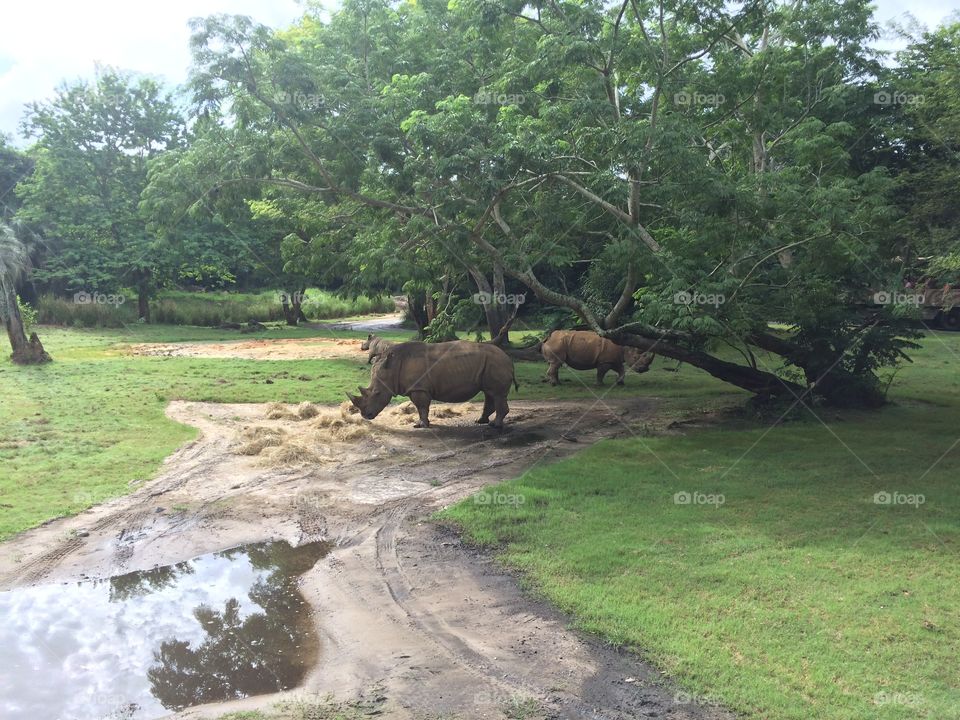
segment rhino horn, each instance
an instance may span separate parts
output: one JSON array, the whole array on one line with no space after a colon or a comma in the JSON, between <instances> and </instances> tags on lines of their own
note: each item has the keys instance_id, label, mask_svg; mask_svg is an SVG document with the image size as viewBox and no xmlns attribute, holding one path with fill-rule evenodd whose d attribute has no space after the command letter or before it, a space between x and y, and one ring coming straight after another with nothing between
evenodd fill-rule
<instances>
[{"instance_id":1,"label":"rhino horn","mask_svg":"<svg viewBox=\"0 0 960 720\"><path fill-rule=\"evenodd\" d=\"M355 405L357 405L357 404L360 399L358 396L355 396L348 393L345 393L346 397Z\"/></svg>"}]
</instances>

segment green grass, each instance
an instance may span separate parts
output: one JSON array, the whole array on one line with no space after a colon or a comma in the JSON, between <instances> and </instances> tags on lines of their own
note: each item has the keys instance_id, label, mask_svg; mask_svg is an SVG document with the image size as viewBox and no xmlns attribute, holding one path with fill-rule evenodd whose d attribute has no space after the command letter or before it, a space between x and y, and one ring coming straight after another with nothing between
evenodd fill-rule
<instances>
[{"instance_id":1,"label":"green grass","mask_svg":"<svg viewBox=\"0 0 960 720\"><path fill-rule=\"evenodd\" d=\"M66 329L40 327L41 338L55 362L39 367L15 367L4 357L0 366L0 540L54 517L74 514L103 501L131 491L136 484L153 476L163 459L195 435L194 429L169 420L163 412L170 400L225 402L298 402L339 403L346 392L368 384L369 368L360 352L355 360L308 360L270 361L132 356L124 350L128 344L153 343L241 341L256 338L300 338L332 335L339 338L366 338L367 332L315 330L278 325L267 331L250 335L201 327L133 324L124 329ZM628 388L594 389L591 373L564 374L566 382L559 390L541 382L544 364L518 363L519 399L593 398L595 394L611 396L672 392L704 402L710 395L700 393L705 379L701 373L650 373L628 377ZM413 335L409 330L384 332L386 338L405 341Z\"/></svg>"},{"instance_id":2,"label":"green grass","mask_svg":"<svg viewBox=\"0 0 960 720\"><path fill-rule=\"evenodd\" d=\"M76 513L94 504L130 491L133 484L153 476L163 458L196 434L193 429L167 419L163 412L170 399L225 402L339 402L345 389L367 383L368 371L361 361L336 360L263 361L129 356L122 352L122 343L155 341L162 342L237 339L253 337L201 328L133 326L130 332L41 329L42 340L56 361L40 367L14 367L5 357L0 366L0 540L52 517ZM266 337L302 337L321 333L300 329L265 332Z\"/></svg>"},{"instance_id":3,"label":"green grass","mask_svg":"<svg viewBox=\"0 0 960 720\"><path fill-rule=\"evenodd\" d=\"M897 374L890 393L895 404L875 414L816 410L825 424L811 417L770 429L744 426L695 432L682 437L647 437L603 442L566 461L537 468L494 489L512 504L461 503L442 514L478 543L493 546L529 587L573 615L579 626L644 654L690 691L725 704L749 718L942 719L959 717L960 585L960 491L960 424L960 334L928 336L914 363ZM877 492L924 495L922 505L884 505L873 501ZM676 504L674 494L684 492L724 498L722 504Z\"/></svg>"},{"instance_id":4,"label":"green grass","mask_svg":"<svg viewBox=\"0 0 960 720\"><path fill-rule=\"evenodd\" d=\"M572 614L580 626L645 654L692 692L725 703L748 718L960 718L956 659L960 650L959 496L957 485L960 335L930 335L891 386L893 405L877 413L817 411L827 426L810 416L772 429L731 417L714 429L601 443L562 463L539 467L496 490L523 499L520 505L462 503L443 514L477 542L493 545L531 588ZM357 360L263 361L129 356L123 346L140 342L198 342L326 335L330 332L283 327L251 336L205 328L132 325L124 330L40 330L55 363L22 369L0 360L0 538L124 493L156 472L162 459L195 435L193 430L166 419L164 409L171 399L229 402L339 402L344 390L366 383L369 371L359 353ZM594 388L593 373L562 370L560 389L541 383L543 363L518 363L519 400L594 399L638 395L660 397L667 416L718 410L748 396L690 367L667 373L676 364L659 358L649 373L627 375L627 388ZM875 505L875 492L923 494L919 507ZM678 491L724 497L721 506L674 503ZM337 337L365 337L365 332L336 331ZM408 339L410 331L391 331L389 339Z\"/></svg>"}]
</instances>

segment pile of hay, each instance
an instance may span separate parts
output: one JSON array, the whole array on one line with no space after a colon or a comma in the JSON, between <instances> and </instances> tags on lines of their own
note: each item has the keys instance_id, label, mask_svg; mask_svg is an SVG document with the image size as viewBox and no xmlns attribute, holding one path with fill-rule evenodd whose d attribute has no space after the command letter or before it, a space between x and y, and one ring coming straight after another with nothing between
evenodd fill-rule
<instances>
[{"instance_id":1,"label":"pile of hay","mask_svg":"<svg viewBox=\"0 0 960 720\"><path fill-rule=\"evenodd\" d=\"M308 402L302 402L297 406L296 413L300 419L307 419L315 417L320 413L320 408L315 404Z\"/></svg>"},{"instance_id":2,"label":"pile of hay","mask_svg":"<svg viewBox=\"0 0 960 720\"><path fill-rule=\"evenodd\" d=\"M261 464L275 466L292 466L333 462L337 454L330 449L340 443L356 443L375 439L374 433L409 432L418 418L417 408L409 401L388 407L372 422L364 420L352 403L346 401L335 407L326 407L304 402L295 407L274 403L267 406L265 419L286 421L282 427L257 426L246 428L241 434L242 443L237 450L242 455L259 456ZM447 419L479 415L480 404L475 403L462 403L451 405L439 404L431 408L431 419Z\"/></svg>"},{"instance_id":3,"label":"pile of hay","mask_svg":"<svg viewBox=\"0 0 960 720\"><path fill-rule=\"evenodd\" d=\"M280 403L270 403L267 407L266 418L272 420L295 420L293 421L308 419L317 416L320 412L319 406L309 402L302 402L292 410Z\"/></svg>"},{"instance_id":4,"label":"pile of hay","mask_svg":"<svg viewBox=\"0 0 960 720\"><path fill-rule=\"evenodd\" d=\"M386 431L411 429L419 418L418 411L411 401L406 401L400 404L388 406L373 422L374 428ZM466 402L468 403L446 404L436 403L431 406L430 413L431 420L438 420L451 419L474 416L478 418L483 404Z\"/></svg>"},{"instance_id":5,"label":"pile of hay","mask_svg":"<svg viewBox=\"0 0 960 720\"><path fill-rule=\"evenodd\" d=\"M300 441L292 441L278 446L265 448L260 455L260 464L268 466L290 466L313 465L330 462L331 458L305 443Z\"/></svg>"},{"instance_id":6,"label":"pile of hay","mask_svg":"<svg viewBox=\"0 0 960 720\"><path fill-rule=\"evenodd\" d=\"M322 409L310 424L316 438L320 442L352 442L370 435L371 429L368 422L362 419L356 408L349 402L345 401L334 409Z\"/></svg>"},{"instance_id":7,"label":"pile of hay","mask_svg":"<svg viewBox=\"0 0 960 720\"><path fill-rule=\"evenodd\" d=\"M237 448L237 452L242 455L259 455L265 448L280 446L283 442L286 435L283 429L259 426L245 428L241 433L241 445Z\"/></svg>"}]
</instances>

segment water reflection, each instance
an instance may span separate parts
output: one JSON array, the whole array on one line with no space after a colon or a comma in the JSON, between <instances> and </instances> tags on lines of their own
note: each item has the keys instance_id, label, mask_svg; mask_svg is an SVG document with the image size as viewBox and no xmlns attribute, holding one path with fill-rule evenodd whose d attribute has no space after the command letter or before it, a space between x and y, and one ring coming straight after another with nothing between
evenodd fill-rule
<instances>
[{"instance_id":1,"label":"water reflection","mask_svg":"<svg viewBox=\"0 0 960 720\"><path fill-rule=\"evenodd\" d=\"M0 716L7 718L55 718L59 720L121 718L144 720L197 704L287 689L297 685L318 651L305 601L298 589L298 577L329 550L328 544L314 543L294 549L282 542L250 545L161 568L114 577L107 580L20 589L0 594L0 647L4 647L3 671L0 675Z\"/></svg>"}]
</instances>

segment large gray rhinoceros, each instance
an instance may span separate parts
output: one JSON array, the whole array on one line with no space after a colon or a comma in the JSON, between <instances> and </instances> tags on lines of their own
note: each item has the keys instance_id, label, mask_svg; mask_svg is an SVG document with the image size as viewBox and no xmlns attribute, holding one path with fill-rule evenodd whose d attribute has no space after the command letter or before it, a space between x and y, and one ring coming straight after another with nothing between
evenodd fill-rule
<instances>
[{"instance_id":1,"label":"large gray rhinoceros","mask_svg":"<svg viewBox=\"0 0 960 720\"><path fill-rule=\"evenodd\" d=\"M654 358L653 353L643 353L635 348L620 345L591 331L558 330L552 332L542 344L540 352L549 364L547 378L553 386L559 383L558 372L561 365L565 364L576 370L597 369L597 383L602 385L605 374L610 370L617 370L617 385L624 384L625 365L640 373L647 371Z\"/></svg>"},{"instance_id":2,"label":"large gray rhinoceros","mask_svg":"<svg viewBox=\"0 0 960 720\"><path fill-rule=\"evenodd\" d=\"M387 350L372 370L370 387L360 389L360 396L347 395L365 419L373 420L387 405L394 395L408 396L419 412L419 420L414 427L429 427L429 408L432 401L449 402L465 402L482 391L485 399L482 414L476 423L488 423L491 413L496 412L492 427L501 428L508 411L507 397L512 383L516 387L513 363L503 350L493 345L463 341L432 344L419 342L397 343Z\"/></svg>"}]
</instances>

